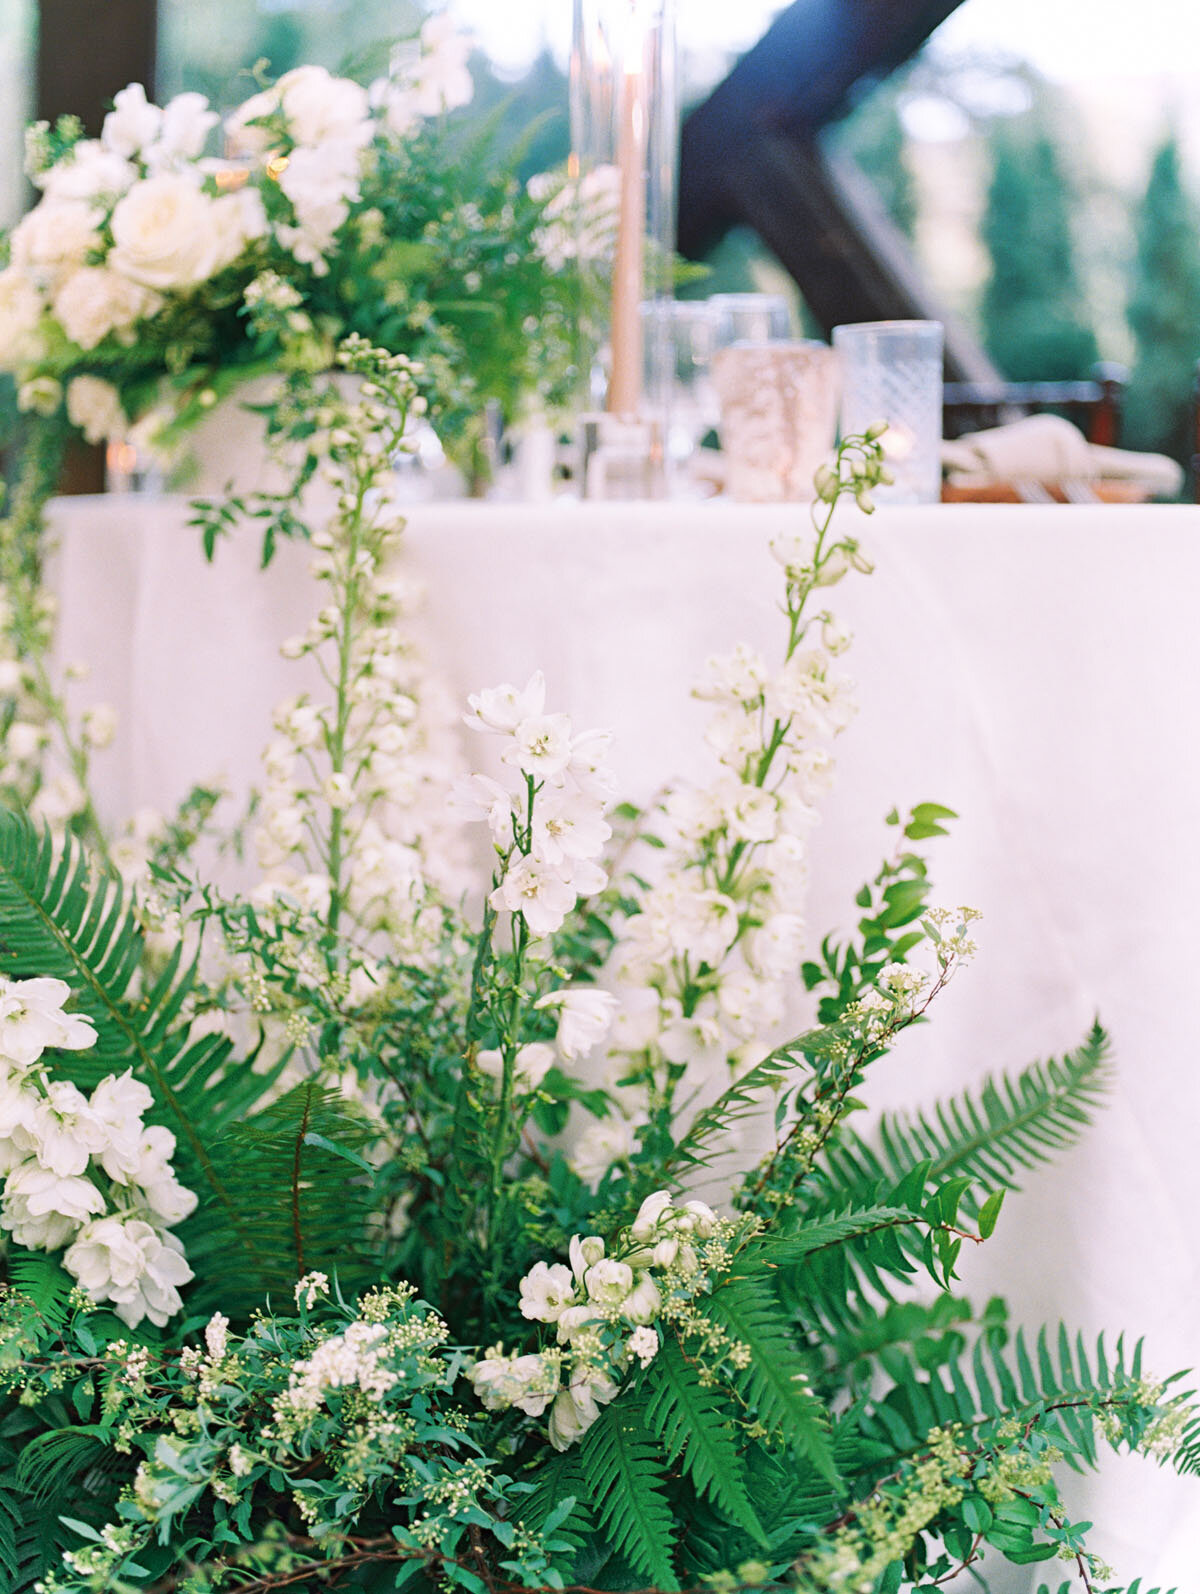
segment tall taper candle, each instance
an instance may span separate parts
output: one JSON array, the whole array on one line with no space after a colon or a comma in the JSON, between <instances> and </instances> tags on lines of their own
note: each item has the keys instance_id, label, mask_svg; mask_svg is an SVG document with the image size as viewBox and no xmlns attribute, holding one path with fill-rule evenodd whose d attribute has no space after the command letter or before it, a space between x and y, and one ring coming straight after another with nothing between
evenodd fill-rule
<instances>
[{"instance_id":1,"label":"tall taper candle","mask_svg":"<svg viewBox=\"0 0 1200 1594\"><path fill-rule=\"evenodd\" d=\"M611 369L607 403L609 413L632 416L639 411L642 392L643 347L640 305L644 295L644 266L646 206L647 85L641 62L640 41L631 40L622 76L618 160L620 183L619 220L612 283L611 336Z\"/></svg>"}]
</instances>

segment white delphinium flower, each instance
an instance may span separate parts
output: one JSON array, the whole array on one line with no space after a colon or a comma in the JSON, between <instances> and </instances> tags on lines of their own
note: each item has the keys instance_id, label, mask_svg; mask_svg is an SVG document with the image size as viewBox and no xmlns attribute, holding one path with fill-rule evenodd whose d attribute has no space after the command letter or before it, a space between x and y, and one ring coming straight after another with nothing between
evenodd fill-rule
<instances>
[{"instance_id":1,"label":"white delphinium flower","mask_svg":"<svg viewBox=\"0 0 1200 1594\"><path fill-rule=\"evenodd\" d=\"M620 1306L632 1292L634 1284L634 1272L627 1263L611 1258L605 1257L596 1262L585 1272L584 1285L590 1301L601 1306Z\"/></svg>"},{"instance_id":2,"label":"white delphinium flower","mask_svg":"<svg viewBox=\"0 0 1200 1594\"><path fill-rule=\"evenodd\" d=\"M561 869L530 855L518 855L507 869L503 879L489 899L493 908L522 915L532 935L541 937L559 930L578 897L569 877Z\"/></svg>"},{"instance_id":3,"label":"white delphinium flower","mask_svg":"<svg viewBox=\"0 0 1200 1594\"><path fill-rule=\"evenodd\" d=\"M575 1142L568 1155L569 1166L588 1185L595 1185L613 1165L626 1161L637 1148L637 1131L634 1123L623 1117L611 1115L607 1118L592 1120Z\"/></svg>"},{"instance_id":4,"label":"white delphinium flower","mask_svg":"<svg viewBox=\"0 0 1200 1594\"><path fill-rule=\"evenodd\" d=\"M536 1090L555 1061L555 1050L550 1046L539 1041L522 1045L515 1054L513 1075L515 1087L525 1092ZM484 1049L477 1054L476 1065L483 1073L498 1081L503 1076L503 1053L495 1049Z\"/></svg>"},{"instance_id":5,"label":"white delphinium flower","mask_svg":"<svg viewBox=\"0 0 1200 1594\"><path fill-rule=\"evenodd\" d=\"M521 1299L520 1304L522 1315L528 1319L551 1323L556 1322L562 1311L575 1303L575 1283L570 1269L562 1264L549 1264L540 1260L520 1282Z\"/></svg>"},{"instance_id":6,"label":"white delphinium flower","mask_svg":"<svg viewBox=\"0 0 1200 1594\"><path fill-rule=\"evenodd\" d=\"M572 1370L569 1385L554 1398L548 1428L550 1443L557 1450L565 1450L578 1441L599 1417L601 1407L615 1399L619 1391L619 1384L600 1368L584 1364Z\"/></svg>"},{"instance_id":7,"label":"white delphinium flower","mask_svg":"<svg viewBox=\"0 0 1200 1594\"><path fill-rule=\"evenodd\" d=\"M760 699L769 679L769 671L761 653L749 644L740 643L728 655L715 655L709 658L706 665L707 673L706 679L693 689L693 695L703 700L741 705L755 703Z\"/></svg>"},{"instance_id":8,"label":"white delphinium flower","mask_svg":"<svg viewBox=\"0 0 1200 1594\"><path fill-rule=\"evenodd\" d=\"M100 141L104 148L124 158L136 157L157 139L162 128L163 109L148 101L144 87L139 83L132 83L114 95L113 103L114 109L106 115L101 130Z\"/></svg>"},{"instance_id":9,"label":"white delphinium flower","mask_svg":"<svg viewBox=\"0 0 1200 1594\"><path fill-rule=\"evenodd\" d=\"M82 1050L95 1045L96 1033L91 1021L85 1015L65 1012L64 1007L72 992L65 981L53 978L11 980L0 977L0 1056L20 1069L32 1066L47 1048Z\"/></svg>"},{"instance_id":10,"label":"white delphinium flower","mask_svg":"<svg viewBox=\"0 0 1200 1594\"><path fill-rule=\"evenodd\" d=\"M557 1361L540 1354L533 1354L511 1357L505 1355L502 1346L495 1346L481 1359L465 1370L484 1408L493 1411L514 1407L532 1416L540 1416L559 1391L560 1373Z\"/></svg>"},{"instance_id":11,"label":"white delphinium flower","mask_svg":"<svg viewBox=\"0 0 1200 1594\"><path fill-rule=\"evenodd\" d=\"M468 696L468 704L472 712L463 717L464 724L473 729L504 734L513 732L524 720L541 716L544 707L546 687L543 673L538 671L530 678L525 687L520 689L507 683Z\"/></svg>"},{"instance_id":12,"label":"white delphinium flower","mask_svg":"<svg viewBox=\"0 0 1200 1594\"><path fill-rule=\"evenodd\" d=\"M161 1327L182 1307L178 1288L194 1277L178 1240L140 1218L116 1214L87 1223L64 1255L63 1264L95 1301L112 1303L115 1313L132 1328L146 1318Z\"/></svg>"},{"instance_id":13,"label":"white delphinium flower","mask_svg":"<svg viewBox=\"0 0 1200 1594\"><path fill-rule=\"evenodd\" d=\"M574 1061L588 1054L603 1040L611 1025L619 1003L610 992L589 987L570 987L547 993L534 1002L535 1009L559 1013L556 1043L559 1053L566 1062Z\"/></svg>"},{"instance_id":14,"label":"white delphinium flower","mask_svg":"<svg viewBox=\"0 0 1200 1594\"><path fill-rule=\"evenodd\" d=\"M0 1225L12 1235L16 1243L30 1249L55 1251L68 1242L89 1218L104 1211L104 1197L90 1180L79 1176L61 1177L33 1160L20 1165L7 1176L0 1205Z\"/></svg>"},{"instance_id":15,"label":"white delphinium flower","mask_svg":"<svg viewBox=\"0 0 1200 1594\"><path fill-rule=\"evenodd\" d=\"M30 1129L39 1163L62 1179L86 1173L92 1155L103 1148L106 1138L105 1129L92 1112L87 1099L74 1084L65 1080L48 1081L31 1114Z\"/></svg>"}]
</instances>

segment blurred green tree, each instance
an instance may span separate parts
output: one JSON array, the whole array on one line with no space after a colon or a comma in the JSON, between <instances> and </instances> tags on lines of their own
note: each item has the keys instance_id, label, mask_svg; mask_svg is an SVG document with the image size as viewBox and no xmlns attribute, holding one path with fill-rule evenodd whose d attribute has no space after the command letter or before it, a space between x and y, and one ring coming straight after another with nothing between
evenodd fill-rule
<instances>
[{"instance_id":1,"label":"blurred green tree","mask_svg":"<svg viewBox=\"0 0 1200 1594\"><path fill-rule=\"evenodd\" d=\"M1071 227L1078 199L1060 158L1058 146L1039 119L1015 118L996 123L991 132L992 172L981 233L992 264L981 306L985 347L1010 380L1066 380L1083 378L1099 356L1095 334L1082 309L1085 299L1076 265Z\"/></svg>"},{"instance_id":2,"label":"blurred green tree","mask_svg":"<svg viewBox=\"0 0 1200 1594\"><path fill-rule=\"evenodd\" d=\"M1200 351L1200 246L1196 210L1183 182L1178 141L1172 134L1163 141L1153 158L1148 185L1135 214L1136 255L1127 315L1136 350L1126 408L1125 439L1130 446L1166 452L1187 465L1191 454L1191 398Z\"/></svg>"},{"instance_id":3,"label":"blurred green tree","mask_svg":"<svg viewBox=\"0 0 1200 1594\"><path fill-rule=\"evenodd\" d=\"M898 228L910 241L914 238L918 214L917 188L907 155L907 139L900 112L900 104L908 74L899 74L873 90L834 131L834 147L849 155L874 187L886 211Z\"/></svg>"}]
</instances>

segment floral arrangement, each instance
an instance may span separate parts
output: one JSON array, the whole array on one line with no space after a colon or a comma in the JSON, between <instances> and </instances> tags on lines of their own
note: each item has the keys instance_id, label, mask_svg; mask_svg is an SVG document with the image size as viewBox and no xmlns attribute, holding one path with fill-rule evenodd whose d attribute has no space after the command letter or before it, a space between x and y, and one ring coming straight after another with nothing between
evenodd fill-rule
<instances>
[{"instance_id":1,"label":"floral arrangement","mask_svg":"<svg viewBox=\"0 0 1200 1594\"><path fill-rule=\"evenodd\" d=\"M479 422L490 399L506 417L560 400L571 380L580 283L569 259L543 241L561 227L546 211L563 200L559 184L535 185L536 199L446 115L471 100L467 41L440 15L393 55L391 73L366 87L316 66L301 66L253 94L222 123L202 95L185 92L159 108L136 83L118 93L98 139L87 139L72 118L30 128L27 169L42 198L13 230L0 280L0 370L15 372L20 404L45 419L56 415L93 442L130 437L143 448L165 448L223 396L253 377L290 369L329 370L338 340L350 331L423 362L425 391L436 404L446 441L468 457L480 441Z\"/></svg>"},{"instance_id":2,"label":"floral arrangement","mask_svg":"<svg viewBox=\"0 0 1200 1594\"><path fill-rule=\"evenodd\" d=\"M200 792L177 815L83 844L11 807L0 815L0 1057L7 1284L0 1299L0 1565L14 1591L460 1589L476 1594L561 1590L786 1589L884 1594L943 1586L961 1570L1059 1560L1086 1590L1120 1593L1058 1493L1056 1469L1094 1465L1101 1440L1200 1470L1200 1419L1176 1386L1143 1371L1141 1348L1010 1332L1000 1302L976 1312L956 1282L961 1250L986 1240L1024 1170L1073 1138L1099 1101L1107 1072L1105 1036L928 1112L885 1118L868 1136L850 1125L867 1072L974 954L972 911L934 908L922 849L952 815L932 803L889 818L895 849L857 896L854 931L810 942L801 917L805 848L854 693L838 662L850 642L825 595L870 560L833 517L847 494L865 509L884 468L877 435L847 440L820 479L812 526L777 542L784 616L778 660L744 644L707 665L713 780L672 789L648 810L613 803L607 732L577 728L542 677L478 691L465 706L477 770L458 766L449 714L404 632L412 595L390 559L400 530L385 481L417 395L410 361L349 339L339 361L363 380L356 398L311 377L306 410L334 491L334 512L312 532L315 619L284 651L315 666L325 690L281 703L251 826L259 880L245 892L220 891L193 861L213 808ZM471 886L471 835L492 865L486 887Z\"/></svg>"}]
</instances>

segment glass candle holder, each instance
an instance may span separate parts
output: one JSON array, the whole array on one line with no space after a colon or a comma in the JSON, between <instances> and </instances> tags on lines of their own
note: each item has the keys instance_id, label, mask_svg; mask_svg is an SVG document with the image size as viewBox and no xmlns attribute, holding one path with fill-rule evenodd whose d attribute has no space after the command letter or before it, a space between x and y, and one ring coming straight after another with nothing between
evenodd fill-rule
<instances>
[{"instance_id":1,"label":"glass candle holder","mask_svg":"<svg viewBox=\"0 0 1200 1594\"><path fill-rule=\"evenodd\" d=\"M727 465L727 489L734 498L747 501L810 500L815 496L813 477L818 467L827 461L835 440L838 395L836 357L828 345L813 340L735 343L715 353L712 370L720 403L720 434Z\"/></svg>"},{"instance_id":2,"label":"glass candle holder","mask_svg":"<svg viewBox=\"0 0 1200 1594\"><path fill-rule=\"evenodd\" d=\"M669 387L670 348L665 337L647 350L642 304L671 296L673 269L678 119L676 97L673 0L574 0L574 30L570 69L572 148L568 173L578 195L576 252L592 316L584 318L582 360L586 390L595 398L602 390L608 412L629 417L662 410ZM597 379L596 364L607 365L605 377ZM595 224L600 209L607 215L607 225Z\"/></svg>"},{"instance_id":3,"label":"glass candle holder","mask_svg":"<svg viewBox=\"0 0 1200 1594\"><path fill-rule=\"evenodd\" d=\"M717 346L722 347L739 342L789 341L793 337L789 304L783 295L750 292L713 294L707 301L714 319L714 335Z\"/></svg>"},{"instance_id":4,"label":"glass candle holder","mask_svg":"<svg viewBox=\"0 0 1200 1594\"><path fill-rule=\"evenodd\" d=\"M860 434L876 422L885 421L889 427L882 440L889 470L895 479L891 485L881 484L873 493L880 503L925 504L940 501L943 367L943 328L940 322L893 321L844 325L834 328L833 341L842 365L841 435Z\"/></svg>"}]
</instances>

